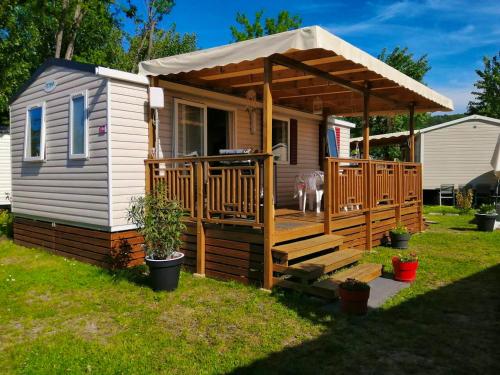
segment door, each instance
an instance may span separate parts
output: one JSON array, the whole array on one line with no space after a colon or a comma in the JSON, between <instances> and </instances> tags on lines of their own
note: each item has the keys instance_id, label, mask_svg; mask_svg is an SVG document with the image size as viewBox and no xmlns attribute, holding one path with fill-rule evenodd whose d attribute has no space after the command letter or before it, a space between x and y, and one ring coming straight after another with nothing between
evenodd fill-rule
<instances>
[{"instance_id":1,"label":"door","mask_svg":"<svg viewBox=\"0 0 500 375\"><path fill-rule=\"evenodd\" d=\"M207 155L219 155L221 149L228 149L234 147L233 136L233 112L221 109L208 107L207 110Z\"/></svg>"}]
</instances>

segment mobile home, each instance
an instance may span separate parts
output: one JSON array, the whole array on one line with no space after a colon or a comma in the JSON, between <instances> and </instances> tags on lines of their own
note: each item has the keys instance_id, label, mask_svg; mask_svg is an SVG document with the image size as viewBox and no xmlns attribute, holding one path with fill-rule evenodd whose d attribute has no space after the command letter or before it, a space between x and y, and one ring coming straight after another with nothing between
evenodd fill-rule
<instances>
[{"instance_id":1,"label":"mobile home","mask_svg":"<svg viewBox=\"0 0 500 375\"><path fill-rule=\"evenodd\" d=\"M348 159L349 124L338 117L390 113L418 112L453 109L451 101L317 26L305 28L219 47L140 63L138 76L95 66L51 61L41 68L11 104L15 240L22 244L41 246L107 266L117 261L133 265L142 261L141 239L125 219L130 197L164 185L168 199L179 199L186 212L187 230L183 237L186 267L200 274L262 284L266 289L276 285L310 289L318 294L332 292L328 284L312 285L321 274L358 261L365 250L377 245L396 222L403 222L415 232L422 229L421 172L419 163L379 163L361 159ZM325 195L321 214L297 212L293 193L297 174L323 170ZM334 131L338 154L332 154L327 131ZM373 276L382 270L379 264L368 270L358 269ZM293 282L288 275L306 282ZM365 126L366 140L370 130Z\"/></svg>"}]
</instances>

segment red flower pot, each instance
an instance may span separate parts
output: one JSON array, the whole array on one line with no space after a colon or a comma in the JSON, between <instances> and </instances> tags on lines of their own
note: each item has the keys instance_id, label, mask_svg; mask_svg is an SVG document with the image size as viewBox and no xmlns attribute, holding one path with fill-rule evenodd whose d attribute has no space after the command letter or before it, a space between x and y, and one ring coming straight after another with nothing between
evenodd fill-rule
<instances>
[{"instance_id":1,"label":"red flower pot","mask_svg":"<svg viewBox=\"0 0 500 375\"><path fill-rule=\"evenodd\" d=\"M393 257L392 260L394 275L394 279L400 281L406 282L410 282L414 281L416 277L416 273L418 266L418 261L412 262L401 262L399 257Z\"/></svg>"},{"instance_id":2,"label":"red flower pot","mask_svg":"<svg viewBox=\"0 0 500 375\"><path fill-rule=\"evenodd\" d=\"M356 291L346 290L339 286L339 291L341 307L341 311L344 313L358 315L363 315L367 313L367 304L370 294L370 290Z\"/></svg>"}]
</instances>

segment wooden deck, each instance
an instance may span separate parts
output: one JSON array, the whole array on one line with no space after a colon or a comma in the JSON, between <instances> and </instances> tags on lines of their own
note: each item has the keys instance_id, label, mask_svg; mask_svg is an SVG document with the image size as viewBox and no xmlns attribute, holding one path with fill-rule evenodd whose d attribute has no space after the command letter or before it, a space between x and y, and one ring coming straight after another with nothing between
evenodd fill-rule
<instances>
[{"instance_id":1,"label":"wooden deck","mask_svg":"<svg viewBox=\"0 0 500 375\"><path fill-rule=\"evenodd\" d=\"M281 242L320 234L324 232L324 217L323 213L310 212L302 213L301 211L289 209L277 209L275 212L275 242Z\"/></svg>"}]
</instances>

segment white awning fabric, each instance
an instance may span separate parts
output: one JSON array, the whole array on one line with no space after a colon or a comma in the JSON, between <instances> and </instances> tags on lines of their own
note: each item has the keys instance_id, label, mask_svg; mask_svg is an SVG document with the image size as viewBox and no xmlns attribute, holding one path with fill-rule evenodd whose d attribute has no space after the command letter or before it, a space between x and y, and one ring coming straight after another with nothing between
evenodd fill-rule
<instances>
[{"instance_id":1,"label":"white awning fabric","mask_svg":"<svg viewBox=\"0 0 500 375\"><path fill-rule=\"evenodd\" d=\"M276 54L283 54L291 51L321 49L332 52L366 68L370 71L380 75L413 92L435 103L437 108L444 110L453 110L453 104L451 100L393 68L381 61L318 26L312 26L259 38L226 45L179 55L144 61L139 64L139 74L147 76L168 75L198 71L203 69L226 66L230 64L236 64L246 61L251 61Z\"/></svg>"}]
</instances>

